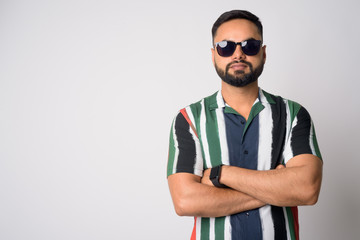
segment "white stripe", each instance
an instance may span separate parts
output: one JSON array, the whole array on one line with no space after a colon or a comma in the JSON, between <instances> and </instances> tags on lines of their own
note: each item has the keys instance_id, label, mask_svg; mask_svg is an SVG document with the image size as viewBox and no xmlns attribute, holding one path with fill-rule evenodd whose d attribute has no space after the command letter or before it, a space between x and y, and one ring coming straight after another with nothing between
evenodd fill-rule
<instances>
[{"instance_id":1,"label":"white stripe","mask_svg":"<svg viewBox=\"0 0 360 240\"><path fill-rule=\"evenodd\" d=\"M201 224L202 218L200 217L196 217L196 240L200 240L201 238Z\"/></svg>"},{"instance_id":2,"label":"white stripe","mask_svg":"<svg viewBox=\"0 0 360 240\"><path fill-rule=\"evenodd\" d=\"M215 240L215 218L210 218L210 229L209 236L209 240Z\"/></svg>"},{"instance_id":3,"label":"white stripe","mask_svg":"<svg viewBox=\"0 0 360 240\"><path fill-rule=\"evenodd\" d=\"M231 227L230 218L231 218L230 216L226 216L225 219L224 234L224 240L231 240L232 238L232 236L231 231L232 231Z\"/></svg>"},{"instance_id":4,"label":"white stripe","mask_svg":"<svg viewBox=\"0 0 360 240\"><path fill-rule=\"evenodd\" d=\"M206 118L205 111L204 98L201 102L201 107L202 105L200 116L200 127L202 143L204 152L206 164L209 169L212 165L211 164L210 158L209 149L207 138L206 129Z\"/></svg>"},{"instance_id":5,"label":"white stripe","mask_svg":"<svg viewBox=\"0 0 360 240\"><path fill-rule=\"evenodd\" d=\"M259 96L261 103L265 103L270 104L263 92L263 91L259 86Z\"/></svg>"},{"instance_id":6,"label":"white stripe","mask_svg":"<svg viewBox=\"0 0 360 240\"><path fill-rule=\"evenodd\" d=\"M226 133L226 128L225 124L223 108L219 108L215 110L217 111L216 112L218 127L218 131L220 144L221 152L221 158L222 164L229 165L229 156L227 140Z\"/></svg>"},{"instance_id":7,"label":"white stripe","mask_svg":"<svg viewBox=\"0 0 360 240\"><path fill-rule=\"evenodd\" d=\"M218 108L222 108L225 107L225 103L221 93L221 91L218 91L217 93L216 100Z\"/></svg>"},{"instance_id":8,"label":"white stripe","mask_svg":"<svg viewBox=\"0 0 360 240\"><path fill-rule=\"evenodd\" d=\"M260 170L269 170L271 166L271 162L272 142L272 137L273 123L271 107L269 106L265 106L265 107L259 114L259 135L258 156L258 165L257 169Z\"/></svg>"},{"instance_id":9,"label":"white stripe","mask_svg":"<svg viewBox=\"0 0 360 240\"><path fill-rule=\"evenodd\" d=\"M288 100L285 100L284 98L284 103L286 107L286 134L285 139L287 142L290 138L291 128L291 115L289 107Z\"/></svg>"},{"instance_id":10,"label":"white stripe","mask_svg":"<svg viewBox=\"0 0 360 240\"><path fill-rule=\"evenodd\" d=\"M192 122L195 128L196 128L195 119L194 117L190 106L187 106L185 109L191 122Z\"/></svg>"},{"instance_id":11,"label":"white stripe","mask_svg":"<svg viewBox=\"0 0 360 240\"><path fill-rule=\"evenodd\" d=\"M195 143L196 159L195 158L194 170L194 174L199 176L202 177L203 173L203 160L201 148L200 141L193 129L190 126L190 132ZM190 107L186 107L186 109L185 109L188 115L188 116L194 127L196 126L195 124L194 117L193 115Z\"/></svg>"},{"instance_id":12,"label":"white stripe","mask_svg":"<svg viewBox=\"0 0 360 240\"><path fill-rule=\"evenodd\" d=\"M286 107L286 133L285 138L284 149L282 155L285 165L286 163L291 157L292 153L290 144L291 136L291 116L289 107L288 102L288 100L284 99L284 103ZM287 157L290 156L290 158Z\"/></svg>"},{"instance_id":13,"label":"white stripe","mask_svg":"<svg viewBox=\"0 0 360 240\"><path fill-rule=\"evenodd\" d=\"M263 232L263 240L274 240L275 238L274 228L274 224L272 219L271 206L269 205L268 205L261 207L259 210Z\"/></svg>"},{"instance_id":14,"label":"white stripe","mask_svg":"<svg viewBox=\"0 0 360 240\"><path fill-rule=\"evenodd\" d=\"M316 154L314 143L314 137L313 132L314 134L313 124L311 120L310 119L311 123L311 124L309 136L309 144L313 155L317 155Z\"/></svg>"},{"instance_id":15,"label":"white stripe","mask_svg":"<svg viewBox=\"0 0 360 240\"><path fill-rule=\"evenodd\" d=\"M271 108L268 103L262 103L265 107L259 114L259 133L258 160L258 165L257 170L269 170L271 167L271 161L272 143L273 139L272 136L273 124L272 112ZM271 212L271 208L270 204L260 208L259 211L263 232L263 239L274 239L274 225Z\"/></svg>"}]
</instances>

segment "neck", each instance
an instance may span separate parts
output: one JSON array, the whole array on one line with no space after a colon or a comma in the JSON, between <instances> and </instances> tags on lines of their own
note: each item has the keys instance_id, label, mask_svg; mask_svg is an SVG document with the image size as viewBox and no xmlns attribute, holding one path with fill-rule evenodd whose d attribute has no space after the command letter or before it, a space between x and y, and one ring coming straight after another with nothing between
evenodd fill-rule
<instances>
[{"instance_id":1,"label":"neck","mask_svg":"<svg viewBox=\"0 0 360 240\"><path fill-rule=\"evenodd\" d=\"M259 87L258 86L258 82L256 81L246 86L242 87L235 87L228 84L223 81L222 82L222 87L221 92L224 99L227 104L229 105L246 119L247 119L250 113L253 104L258 96Z\"/></svg>"}]
</instances>

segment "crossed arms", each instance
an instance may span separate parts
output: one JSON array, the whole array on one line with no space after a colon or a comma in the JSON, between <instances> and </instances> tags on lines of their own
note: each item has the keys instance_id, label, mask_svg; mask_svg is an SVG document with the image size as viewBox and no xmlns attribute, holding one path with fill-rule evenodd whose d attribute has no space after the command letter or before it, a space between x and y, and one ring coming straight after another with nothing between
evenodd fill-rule
<instances>
[{"instance_id":1,"label":"crossed arms","mask_svg":"<svg viewBox=\"0 0 360 240\"><path fill-rule=\"evenodd\" d=\"M224 184L230 188L215 188L209 179L210 169L205 170L202 178L196 175L187 173L176 173L168 177L168 182L176 213L181 216L221 217L261 207L268 204L279 206L289 206L312 205L317 202L320 190L322 175L322 161L316 156L309 154L302 154L291 158L285 166L279 165L276 169L264 171L251 170L232 166L223 166L220 181L220 183Z\"/></svg>"}]
</instances>

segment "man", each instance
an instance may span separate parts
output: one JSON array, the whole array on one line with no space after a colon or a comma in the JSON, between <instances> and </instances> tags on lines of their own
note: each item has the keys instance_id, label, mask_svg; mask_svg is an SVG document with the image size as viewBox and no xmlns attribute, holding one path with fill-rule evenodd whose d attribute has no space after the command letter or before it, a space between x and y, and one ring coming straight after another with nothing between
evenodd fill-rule
<instances>
[{"instance_id":1,"label":"man","mask_svg":"<svg viewBox=\"0 0 360 240\"><path fill-rule=\"evenodd\" d=\"M247 11L235 10L222 14L213 25L212 34L213 39L212 60L218 75L222 79L220 91L181 110L174 120L171 131L167 174L170 191L177 214L181 216L195 216L195 223L191 239L299 239L297 209L298 205L312 205L316 203L319 195L322 176L322 162L315 135L314 127L307 111L299 104L268 93L258 87L258 77L261 75L266 58L266 46L262 46L262 24L256 16Z\"/></svg>"}]
</instances>

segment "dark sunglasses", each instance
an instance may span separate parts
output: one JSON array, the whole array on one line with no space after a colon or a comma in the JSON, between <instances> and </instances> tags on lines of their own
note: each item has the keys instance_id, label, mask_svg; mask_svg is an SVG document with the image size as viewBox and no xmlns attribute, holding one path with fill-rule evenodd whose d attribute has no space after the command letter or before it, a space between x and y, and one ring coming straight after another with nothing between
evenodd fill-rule
<instances>
[{"instance_id":1,"label":"dark sunglasses","mask_svg":"<svg viewBox=\"0 0 360 240\"><path fill-rule=\"evenodd\" d=\"M251 39L240 42L236 42L224 40L215 44L218 54L223 57L227 57L232 56L236 49L237 44L241 46L242 52L246 55L251 56L256 55L259 51L261 47L261 40L260 40Z\"/></svg>"}]
</instances>

